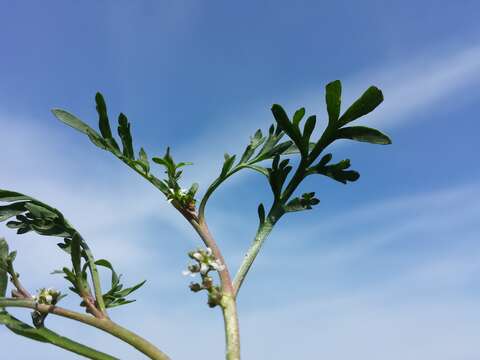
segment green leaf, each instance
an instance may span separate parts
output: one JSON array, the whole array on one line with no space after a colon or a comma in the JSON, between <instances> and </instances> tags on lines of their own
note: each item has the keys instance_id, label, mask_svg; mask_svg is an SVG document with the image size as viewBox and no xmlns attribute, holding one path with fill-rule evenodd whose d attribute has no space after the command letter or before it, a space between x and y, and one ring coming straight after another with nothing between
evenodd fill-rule
<instances>
[{"instance_id":1,"label":"green leaf","mask_svg":"<svg viewBox=\"0 0 480 360\"><path fill-rule=\"evenodd\" d=\"M11 202L23 200L34 200L34 199L30 197L20 193L2 189L0 189L0 201L7 202Z\"/></svg>"},{"instance_id":2,"label":"green leaf","mask_svg":"<svg viewBox=\"0 0 480 360\"><path fill-rule=\"evenodd\" d=\"M271 110L278 125L297 145L297 146L301 146L301 135L298 127L291 123L284 109L278 104L274 104L271 109Z\"/></svg>"},{"instance_id":3,"label":"green leaf","mask_svg":"<svg viewBox=\"0 0 480 360\"><path fill-rule=\"evenodd\" d=\"M360 98L355 101L346 111L340 118L338 122L340 127L365 115L369 113L375 109L383 100L383 95L380 89L374 86L371 86L362 94Z\"/></svg>"},{"instance_id":4,"label":"green leaf","mask_svg":"<svg viewBox=\"0 0 480 360\"><path fill-rule=\"evenodd\" d=\"M265 220L265 209L262 203L260 203L258 207L258 214L259 218L260 226L264 224Z\"/></svg>"},{"instance_id":5,"label":"green leaf","mask_svg":"<svg viewBox=\"0 0 480 360\"><path fill-rule=\"evenodd\" d=\"M71 258L74 271L75 269L75 273L78 277L81 273L81 239L77 232L76 232L72 238L71 245Z\"/></svg>"},{"instance_id":6,"label":"green leaf","mask_svg":"<svg viewBox=\"0 0 480 360\"><path fill-rule=\"evenodd\" d=\"M139 162L147 174L148 172L149 174L150 168L149 162L147 154L143 148L141 148L139 152Z\"/></svg>"},{"instance_id":7,"label":"green leaf","mask_svg":"<svg viewBox=\"0 0 480 360\"><path fill-rule=\"evenodd\" d=\"M310 140L311 134L312 134L316 124L316 117L317 116L313 115L306 120L303 133L303 142L302 146L304 147L304 152L308 153L309 149Z\"/></svg>"},{"instance_id":8,"label":"green leaf","mask_svg":"<svg viewBox=\"0 0 480 360\"><path fill-rule=\"evenodd\" d=\"M7 264L7 259L9 255L9 248L7 243L5 239L4 238L0 238L0 298L5 297L8 284L8 275L6 269L8 265Z\"/></svg>"},{"instance_id":9,"label":"green leaf","mask_svg":"<svg viewBox=\"0 0 480 360\"><path fill-rule=\"evenodd\" d=\"M293 199L284 206L284 210L287 212L294 212L313 209L312 208L312 206L317 205L321 201L313 196L316 194L312 192L311 193L307 193L303 194L301 198L298 197Z\"/></svg>"},{"instance_id":10,"label":"green leaf","mask_svg":"<svg viewBox=\"0 0 480 360\"><path fill-rule=\"evenodd\" d=\"M391 141L389 137L381 132L375 129L363 126L355 126L353 127L345 127L338 130L337 129L336 136L337 139L348 139L375 144L380 144L384 145L391 144Z\"/></svg>"},{"instance_id":11,"label":"green leaf","mask_svg":"<svg viewBox=\"0 0 480 360\"><path fill-rule=\"evenodd\" d=\"M97 146L105 150L110 150L110 149L106 141L95 130L72 114L64 110L60 109L53 109L52 112L57 119L83 133L88 136L92 143Z\"/></svg>"},{"instance_id":12,"label":"green leaf","mask_svg":"<svg viewBox=\"0 0 480 360\"><path fill-rule=\"evenodd\" d=\"M286 155L288 150L292 151L288 154L299 153L298 148L292 141L288 140L277 145L272 148L267 152L260 157L262 160L267 159L273 158L278 155Z\"/></svg>"},{"instance_id":13,"label":"green leaf","mask_svg":"<svg viewBox=\"0 0 480 360\"><path fill-rule=\"evenodd\" d=\"M322 167L326 165L330 162L332 158L332 154L331 153L327 153L329 154L324 155L320 161L318 165L318 166Z\"/></svg>"},{"instance_id":14,"label":"green leaf","mask_svg":"<svg viewBox=\"0 0 480 360\"><path fill-rule=\"evenodd\" d=\"M54 212L45 207L41 206L34 202L26 202L24 206L35 218L39 218L47 220L53 220L55 219L59 216Z\"/></svg>"},{"instance_id":15,"label":"green leaf","mask_svg":"<svg viewBox=\"0 0 480 360\"><path fill-rule=\"evenodd\" d=\"M294 125L298 126L305 114L305 108L301 107L303 108L298 109L295 113L292 121Z\"/></svg>"},{"instance_id":16,"label":"green leaf","mask_svg":"<svg viewBox=\"0 0 480 360\"><path fill-rule=\"evenodd\" d=\"M248 146L246 148L240 159L239 163L244 163L248 161L251 158L255 151L261 144L265 142L265 136L264 138L260 129L259 129L255 132L254 136L250 138L250 142Z\"/></svg>"},{"instance_id":17,"label":"green leaf","mask_svg":"<svg viewBox=\"0 0 480 360\"><path fill-rule=\"evenodd\" d=\"M116 286L119 282L120 277L118 276L113 267L111 263L105 259L100 259L95 262L96 265L104 267L110 269L112 274L111 282L112 288Z\"/></svg>"},{"instance_id":18,"label":"green leaf","mask_svg":"<svg viewBox=\"0 0 480 360\"><path fill-rule=\"evenodd\" d=\"M88 125L74 115L64 110L60 109L52 109L52 112L57 119L83 133L89 136L89 132L93 134L93 133L97 132Z\"/></svg>"},{"instance_id":19,"label":"green leaf","mask_svg":"<svg viewBox=\"0 0 480 360\"><path fill-rule=\"evenodd\" d=\"M224 164L223 164L221 172L220 177L221 178L225 177L232 168L236 157L235 155L230 156L230 155L226 153L224 156Z\"/></svg>"},{"instance_id":20,"label":"green leaf","mask_svg":"<svg viewBox=\"0 0 480 360\"><path fill-rule=\"evenodd\" d=\"M130 124L126 116L121 112L118 119L118 133L122 141L123 147L123 154L128 158L134 160L134 153L131 134L130 129Z\"/></svg>"},{"instance_id":21,"label":"green leaf","mask_svg":"<svg viewBox=\"0 0 480 360\"><path fill-rule=\"evenodd\" d=\"M13 332L18 335L26 337L30 339L42 342L49 342L43 336L38 333L38 330L18 320L9 314L5 311L0 311L0 323L6 326Z\"/></svg>"},{"instance_id":22,"label":"green leaf","mask_svg":"<svg viewBox=\"0 0 480 360\"><path fill-rule=\"evenodd\" d=\"M341 96L342 88L341 83L338 79L326 85L326 98L327 110L329 117L329 124L332 125L338 120L340 114L341 104Z\"/></svg>"},{"instance_id":23,"label":"green leaf","mask_svg":"<svg viewBox=\"0 0 480 360\"><path fill-rule=\"evenodd\" d=\"M97 92L95 97L96 107L99 117L99 127L101 134L104 138L112 138L112 134L108 118L107 110L105 101L103 96L101 93Z\"/></svg>"},{"instance_id":24,"label":"green leaf","mask_svg":"<svg viewBox=\"0 0 480 360\"><path fill-rule=\"evenodd\" d=\"M318 164L308 170L310 174L315 173L321 174L329 177L344 184L358 180L360 176L358 172L351 170L347 170L350 166L350 159L345 159L341 161L336 164L330 165L326 165L331 159L331 154L326 154Z\"/></svg>"},{"instance_id":25,"label":"green leaf","mask_svg":"<svg viewBox=\"0 0 480 360\"><path fill-rule=\"evenodd\" d=\"M188 194L192 197L190 198L194 198L194 197L198 190L199 186L199 184L197 183L193 183L190 188L189 187Z\"/></svg>"},{"instance_id":26,"label":"green leaf","mask_svg":"<svg viewBox=\"0 0 480 360\"><path fill-rule=\"evenodd\" d=\"M146 280L143 281L129 288L127 288L117 293L116 295L120 297L125 297L132 293L141 287L146 283Z\"/></svg>"},{"instance_id":27,"label":"green leaf","mask_svg":"<svg viewBox=\"0 0 480 360\"><path fill-rule=\"evenodd\" d=\"M25 206L26 202L19 202L4 206L0 206L0 222L4 221L12 217L20 214L26 211L26 210Z\"/></svg>"},{"instance_id":28,"label":"green leaf","mask_svg":"<svg viewBox=\"0 0 480 360\"><path fill-rule=\"evenodd\" d=\"M255 165L252 164L252 165L249 164L244 166L247 168L249 168L258 172L268 177L268 173L269 174L267 169L261 166Z\"/></svg>"},{"instance_id":29,"label":"green leaf","mask_svg":"<svg viewBox=\"0 0 480 360\"><path fill-rule=\"evenodd\" d=\"M295 144L291 144L291 146L281 154L286 155L298 154L300 152L298 148ZM310 141L308 151L310 151L314 148L316 144Z\"/></svg>"}]
</instances>

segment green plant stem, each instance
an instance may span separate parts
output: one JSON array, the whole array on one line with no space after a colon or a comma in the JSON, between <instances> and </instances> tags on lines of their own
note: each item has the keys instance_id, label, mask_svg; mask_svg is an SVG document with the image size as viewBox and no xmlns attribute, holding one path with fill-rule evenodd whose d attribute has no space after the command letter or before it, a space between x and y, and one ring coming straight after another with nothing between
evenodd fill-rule
<instances>
[{"instance_id":1,"label":"green plant stem","mask_svg":"<svg viewBox=\"0 0 480 360\"><path fill-rule=\"evenodd\" d=\"M24 288L20 281L19 282L18 276L13 266L12 260L7 262L8 266L8 272L10 276L10 280L17 290L22 296L27 298L31 298L31 295L28 290Z\"/></svg>"},{"instance_id":2,"label":"green plant stem","mask_svg":"<svg viewBox=\"0 0 480 360\"><path fill-rule=\"evenodd\" d=\"M78 234L80 237L80 243L86 255L91 276L94 289L95 297L98 308L103 316L109 318L107 313L106 308L103 297L103 293L101 287L100 279L98 270L95 263L95 260L91 251L87 244L82 237Z\"/></svg>"},{"instance_id":3,"label":"green plant stem","mask_svg":"<svg viewBox=\"0 0 480 360\"><path fill-rule=\"evenodd\" d=\"M236 300L234 296L230 295L224 295L222 299L221 304L224 320L225 333L226 343L226 360L240 360L240 338L238 318L237 311Z\"/></svg>"},{"instance_id":4,"label":"green plant stem","mask_svg":"<svg viewBox=\"0 0 480 360\"><path fill-rule=\"evenodd\" d=\"M268 236L271 232L274 226L275 222L272 222L273 219L269 219L267 218L263 224L259 226L256 235L245 256L235 277L233 283L234 293L236 297L248 273L263 244Z\"/></svg>"},{"instance_id":5,"label":"green plant stem","mask_svg":"<svg viewBox=\"0 0 480 360\"><path fill-rule=\"evenodd\" d=\"M241 165L238 165L222 178L217 178L209 187L205 193L200 203L198 213L199 223L204 222L205 216L205 211L206 205L210 197L215 190L224 182L231 176L237 172L247 167L247 166L243 164L239 164Z\"/></svg>"},{"instance_id":6,"label":"green plant stem","mask_svg":"<svg viewBox=\"0 0 480 360\"><path fill-rule=\"evenodd\" d=\"M199 223L197 218L191 216L191 214L179 209L192 226L196 231L207 247L209 247L216 258L225 266L223 270L218 272L219 274L222 291L222 298L220 304L224 319L224 323L226 343L226 360L240 360L240 337L238 317L235 296L235 292L228 268L227 264L225 262L221 252L209 230L205 220Z\"/></svg>"},{"instance_id":7,"label":"green plant stem","mask_svg":"<svg viewBox=\"0 0 480 360\"><path fill-rule=\"evenodd\" d=\"M19 320L6 312L0 312L0 324L4 325L13 332L19 335L41 342L46 342L69 351L93 360L119 360L119 359L99 351L60 335L53 331L44 327L38 328L34 328Z\"/></svg>"},{"instance_id":8,"label":"green plant stem","mask_svg":"<svg viewBox=\"0 0 480 360\"><path fill-rule=\"evenodd\" d=\"M10 307L27 308L35 310L43 314L53 314L83 323L99 329L110 334L127 343L141 352L151 359L158 360L169 360L169 357L149 342L131 331L126 329L115 323L109 319L105 318L100 319L89 315L79 313L66 309L52 305L38 304L34 300L26 299L14 299L4 298L0 300L0 308L5 307L5 308Z\"/></svg>"}]
</instances>

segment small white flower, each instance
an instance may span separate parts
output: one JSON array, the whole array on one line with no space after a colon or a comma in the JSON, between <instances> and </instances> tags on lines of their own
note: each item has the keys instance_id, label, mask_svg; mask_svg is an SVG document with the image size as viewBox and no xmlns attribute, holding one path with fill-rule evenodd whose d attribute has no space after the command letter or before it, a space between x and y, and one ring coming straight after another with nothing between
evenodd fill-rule
<instances>
[{"instance_id":1,"label":"small white flower","mask_svg":"<svg viewBox=\"0 0 480 360\"><path fill-rule=\"evenodd\" d=\"M182 270L182 275L184 276L188 276L195 277L195 273L192 272L188 270L184 270L183 272Z\"/></svg>"},{"instance_id":2,"label":"small white flower","mask_svg":"<svg viewBox=\"0 0 480 360\"><path fill-rule=\"evenodd\" d=\"M192 257L195 259L199 261L202 259L202 255L198 252L194 252L196 253L193 253Z\"/></svg>"},{"instance_id":3,"label":"small white flower","mask_svg":"<svg viewBox=\"0 0 480 360\"><path fill-rule=\"evenodd\" d=\"M212 254L213 253L211 248L207 247L206 250L207 257L208 255L210 257Z\"/></svg>"},{"instance_id":4,"label":"small white flower","mask_svg":"<svg viewBox=\"0 0 480 360\"><path fill-rule=\"evenodd\" d=\"M47 303L51 303L53 299L54 298L50 295L46 295L45 298L45 299Z\"/></svg>"},{"instance_id":5,"label":"small white flower","mask_svg":"<svg viewBox=\"0 0 480 360\"><path fill-rule=\"evenodd\" d=\"M225 265L223 265L218 259L216 260L211 262L210 264L214 270L215 269L217 271L223 271L225 269Z\"/></svg>"},{"instance_id":6,"label":"small white flower","mask_svg":"<svg viewBox=\"0 0 480 360\"><path fill-rule=\"evenodd\" d=\"M204 263L201 263L200 268L200 273L203 275L207 274L207 273L210 269L208 265Z\"/></svg>"}]
</instances>

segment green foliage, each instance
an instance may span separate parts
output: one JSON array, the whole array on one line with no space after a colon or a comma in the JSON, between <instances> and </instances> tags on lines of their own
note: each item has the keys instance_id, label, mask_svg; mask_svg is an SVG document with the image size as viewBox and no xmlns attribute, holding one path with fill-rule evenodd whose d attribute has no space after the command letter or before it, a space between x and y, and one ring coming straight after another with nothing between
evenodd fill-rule
<instances>
[{"instance_id":1,"label":"green foliage","mask_svg":"<svg viewBox=\"0 0 480 360\"><path fill-rule=\"evenodd\" d=\"M326 100L327 110L329 117L328 122L330 126L334 126L338 119L340 115L341 107L341 98L342 86L340 81L336 80L326 85Z\"/></svg>"},{"instance_id":2,"label":"green foliage","mask_svg":"<svg viewBox=\"0 0 480 360\"><path fill-rule=\"evenodd\" d=\"M102 149L110 152L130 167L150 181L156 187L165 194L168 194L168 188L167 184L150 173L150 167L148 157L146 151L141 147L137 158L135 158L133 142L131 133L130 124L126 116L122 112L118 118L118 127L117 131L124 149L121 150L112 133L108 117L106 104L102 94L97 93L95 98L99 121L100 134L74 115L62 109L53 109L52 112L59 120L66 124L87 135L94 145Z\"/></svg>"},{"instance_id":3,"label":"green foliage","mask_svg":"<svg viewBox=\"0 0 480 360\"><path fill-rule=\"evenodd\" d=\"M315 198L315 192L312 192L308 193L304 193L301 197L297 197L288 202L284 207L285 212L295 212L304 210L308 210L312 209L312 206L317 205L320 201L319 199Z\"/></svg>"},{"instance_id":4,"label":"green foliage","mask_svg":"<svg viewBox=\"0 0 480 360\"><path fill-rule=\"evenodd\" d=\"M30 231L34 231L41 235L65 237L70 236L74 230L69 224L61 213L56 209L33 198L16 192L0 189L0 202L14 202L8 205L0 206L0 222L7 220L12 217L16 216L16 221L10 221L6 223L7 227L17 230L17 234L23 234Z\"/></svg>"},{"instance_id":5,"label":"green foliage","mask_svg":"<svg viewBox=\"0 0 480 360\"><path fill-rule=\"evenodd\" d=\"M340 127L365 115L369 113L375 109L379 105L383 102L383 95L381 90L374 86L371 86L352 104L338 120Z\"/></svg>"},{"instance_id":6,"label":"green foliage","mask_svg":"<svg viewBox=\"0 0 480 360\"><path fill-rule=\"evenodd\" d=\"M162 158L158 157L153 157L152 160L156 163L164 167L167 178L165 181L168 187L167 199L171 200L176 200L185 208L194 208L196 200L195 199L195 195L198 189L198 184L196 183L192 184L188 190L182 189L179 183L183 170L179 170L188 165L192 165L192 162L184 162L176 163L173 159L170 153L170 148L167 148L166 153Z\"/></svg>"},{"instance_id":7,"label":"green foliage","mask_svg":"<svg viewBox=\"0 0 480 360\"><path fill-rule=\"evenodd\" d=\"M290 200L292 194L307 175L321 174L343 183L357 181L360 175L357 171L347 170L350 166L350 160L344 160L336 164L328 164L332 158L331 154L326 155L316 165L315 163L325 148L336 140L341 139L347 139L376 144L390 144L391 140L384 134L377 130L363 126L343 127L347 124L367 114L377 107L383 100L383 96L380 90L373 86L367 89L341 116L341 98L342 88L340 80L336 80L326 85L325 99L328 113L328 123L323 133L314 143L310 140L317 124L315 115L307 117L302 131L300 125L306 114L305 108L297 109L291 120L286 112L279 104L274 104L271 109L276 125L271 125L268 138L263 136L261 130L257 130L238 162L235 165L235 155L226 155L219 177L211 184L202 200L199 216L203 216L204 208L211 194L230 176L242 169L249 168L259 172L266 176L271 187L274 199L273 203L276 208L277 217L287 212L307 210L320 201L307 193ZM286 157L300 153L300 161L291 178L288 178L293 169ZM262 204L262 210L259 208L259 218L261 225L265 220L265 211ZM266 160L272 160L271 167L262 167L259 163ZM280 143L280 139L286 135L289 139ZM254 155L256 150L263 144L263 148Z\"/></svg>"},{"instance_id":8,"label":"green foliage","mask_svg":"<svg viewBox=\"0 0 480 360\"><path fill-rule=\"evenodd\" d=\"M355 126L353 127L345 127L337 130L336 135L336 139L348 139L375 144L379 144L384 145L391 144L391 140L384 134L377 130L368 127L360 126Z\"/></svg>"},{"instance_id":9,"label":"green foliage","mask_svg":"<svg viewBox=\"0 0 480 360\"><path fill-rule=\"evenodd\" d=\"M156 163L164 166L166 170L167 178L162 180L152 174L148 156L144 148L140 148L137 159L135 156L135 151L132 138L130 122L125 114L120 113L118 119L118 126L117 130L122 146L121 150L111 131L106 103L102 94L97 93L95 97L96 105L99 121L99 129L100 133L97 132L84 122L68 112L60 109L52 109L53 114L61 121L87 135L94 144L102 149L110 152L130 167L149 181L163 193L169 200L173 201L181 207L189 209L195 206L195 195L198 189L198 184L192 184L188 190L182 189L179 183L182 172L179 168L192 164L188 162L181 162L176 164L170 154L169 147L164 157L153 157L152 160Z\"/></svg>"},{"instance_id":10,"label":"green foliage","mask_svg":"<svg viewBox=\"0 0 480 360\"><path fill-rule=\"evenodd\" d=\"M103 295L104 300L107 308L111 308L123 305L133 302L137 300L127 300L126 297L144 285L146 281L143 281L131 287L123 289L123 284L120 283L121 276L116 273L113 267L110 262L104 259L96 260L96 265L101 266L107 268L111 271L111 287L109 291Z\"/></svg>"},{"instance_id":11,"label":"green foliage","mask_svg":"<svg viewBox=\"0 0 480 360\"><path fill-rule=\"evenodd\" d=\"M331 154L326 154L318 164L314 166L309 169L309 174L315 173L324 175L342 183L353 182L359 179L360 175L358 172L351 170L347 170L350 166L350 160L346 159L332 165L327 165L332 158Z\"/></svg>"},{"instance_id":12,"label":"green foliage","mask_svg":"<svg viewBox=\"0 0 480 360\"><path fill-rule=\"evenodd\" d=\"M0 298L5 297L8 283L8 268L7 261L9 254L9 248L7 243L4 238L0 238Z\"/></svg>"}]
</instances>

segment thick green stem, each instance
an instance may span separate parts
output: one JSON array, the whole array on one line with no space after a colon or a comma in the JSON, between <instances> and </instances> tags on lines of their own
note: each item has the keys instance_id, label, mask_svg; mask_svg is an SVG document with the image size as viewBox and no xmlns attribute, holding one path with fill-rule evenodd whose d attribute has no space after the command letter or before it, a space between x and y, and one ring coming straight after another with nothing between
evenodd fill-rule
<instances>
[{"instance_id":1,"label":"thick green stem","mask_svg":"<svg viewBox=\"0 0 480 360\"><path fill-rule=\"evenodd\" d=\"M131 331L126 329L115 323L109 319L105 318L100 319L89 315L79 313L62 308L50 305L39 304L30 299L4 299L0 299L0 308L15 307L32 309L44 314L52 314L78 321L85 324L95 327L112 335L134 347L151 359L158 360L169 360L169 357L149 342Z\"/></svg>"},{"instance_id":2,"label":"thick green stem","mask_svg":"<svg viewBox=\"0 0 480 360\"><path fill-rule=\"evenodd\" d=\"M237 314L236 301L234 297L229 295L224 295L221 304L223 313L224 321L225 332L226 342L226 360L240 360L240 338L238 318Z\"/></svg>"},{"instance_id":3,"label":"thick green stem","mask_svg":"<svg viewBox=\"0 0 480 360\"><path fill-rule=\"evenodd\" d=\"M37 341L46 342L69 351L93 360L119 360L119 359L99 351L60 335L44 327L36 328L29 326L6 312L0 312L0 324L4 325L14 333Z\"/></svg>"},{"instance_id":4,"label":"thick green stem","mask_svg":"<svg viewBox=\"0 0 480 360\"><path fill-rule=\"evenodd\" d=\"M262 225L260 225L255 237L246 254L235 277L233 283L234 293L236 297L242 284L255 259L259 252L264 242L273 229L274 223L268 218Z\"/></svg>"}]
</instances>

